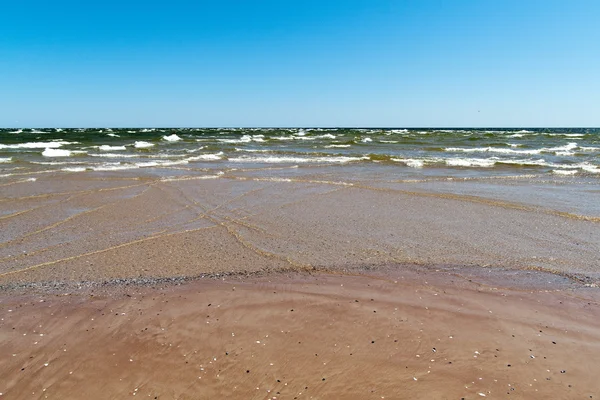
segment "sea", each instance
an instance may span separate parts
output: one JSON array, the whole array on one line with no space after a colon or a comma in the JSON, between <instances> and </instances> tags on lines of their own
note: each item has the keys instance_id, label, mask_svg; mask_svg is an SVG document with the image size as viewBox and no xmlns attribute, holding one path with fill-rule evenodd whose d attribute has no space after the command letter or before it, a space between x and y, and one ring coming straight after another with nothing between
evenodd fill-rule
<instances>
[{"instance_id":1,"label":"sea","mask_svg":"<svg viewBox=\"0 0 600 400\"><path fill-rule=\"evenodd\" d=\"M299 167L352 165L367 167L386 166L400 176L437 176L460 177L532 174L539 176L567 176L600 179L600 128L558 129L503 129L499 128L487 129L463 128L459 129L349 128L218 128L70 129L0 129L0 178L32 176L48 173L81 174L125 170L141 170L164 175L177 170L188 170L195 167L222 170L239 168L290 165Z\"/></svg>"}]
</instances>

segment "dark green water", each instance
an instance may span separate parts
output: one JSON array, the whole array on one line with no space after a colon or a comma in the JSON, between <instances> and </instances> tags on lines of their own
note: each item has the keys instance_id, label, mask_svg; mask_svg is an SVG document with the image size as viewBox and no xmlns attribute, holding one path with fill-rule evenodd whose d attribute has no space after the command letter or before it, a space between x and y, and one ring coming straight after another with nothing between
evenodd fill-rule
<instances>
[{"instance_id":1,"label":"dark green water","mask_svg":"<svg viewBox=\"0 0 600 400\"><path fill-rule=\"evenodd\" d=\"M194 168L225 169L281 165L320 166L359 165L373 167L382 164L395 169L399 175L474 176L518 173L557 176L575 176L592 178L600 176L600 129L334 129L188 129L0 129L0 177L49 172L82 173L139 169L173 170Z\"/></svg>"}]
</instances>

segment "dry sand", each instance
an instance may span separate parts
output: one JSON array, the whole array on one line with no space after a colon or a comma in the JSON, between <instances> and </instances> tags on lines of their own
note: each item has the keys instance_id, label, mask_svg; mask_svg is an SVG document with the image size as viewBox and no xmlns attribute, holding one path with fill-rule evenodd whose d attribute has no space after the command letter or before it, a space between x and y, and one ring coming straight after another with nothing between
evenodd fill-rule
<instances>
[{"instance_id":1,"label":"dry sand","mask_svg":"<svg viewBox=\"0 0 600 400\"><path fill-rule=\"evenodd\" d=\"M600 300L597 291L536 273L524 287L508 289L505 284L514 278L527 283L527 278L501 274L484 275L476 271L464 276L455 272L390 268L367 275L299 274L195 281L178 286L146 287L130 286L52 294L7 292L0 297L0 389L3 399L113 399L135 397L155 399L444 399L509 398L532 399L587 399L600 397Z\"/></svg>"}]
</instances>

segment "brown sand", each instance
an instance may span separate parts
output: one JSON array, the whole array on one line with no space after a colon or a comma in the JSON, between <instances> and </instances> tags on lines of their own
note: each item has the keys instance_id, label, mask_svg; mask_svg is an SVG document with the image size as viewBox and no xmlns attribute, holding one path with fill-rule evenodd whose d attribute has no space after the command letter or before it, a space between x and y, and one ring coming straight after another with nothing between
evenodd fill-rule
<instances>
[{"instance_id":1,"label":"brown sand","mask_svg":"<svg viewBox=\"0 0 600 400\"><path fill-rule=\"evenodd\" d=\"M204 280L160 288L128 286L93 292L86 290L59 294L6 292L0 296L0 390L3 399L115 399L135 397L155 399L466 399L489 398L552 399L587 399L600 397L600 297L595 289L576 287L568 283L551 284L555 290L544 290L546 276L537 274L528 287L506 289L506 283L515 277L497 274L490 278L476 271L467 276L447 272L392 268L367 276L317 274L271 275L247 279Z\"/></svg>"},{"instance_id":2,"label":"brown sand","mask_svg":"<svg viewBox=\"0 0 600 400\"><path fill-rule=\"evenodd\" d=\"M403 182L342 167L288 168L214 170L168 170L169 176L138 172L40 175L36 182L20 180L3 184L0 199L0 391L2 399L117 399L132 396L154 399L332 399L459 399L463 398L584 399L600 397L600 324L599 313L600 217L577 214L572 206L511 196L477 195L453 187ZM318 271L359 271L363 276L297 273L285 275L280 271ZM187 281L208 274L226 279ZM175 279L182 286L165 286L163 279ZM240 277L259 271L262 277ZM414 266L438 266L430 270ZM526 270L554 271L549 274Z\"/></svg>"}]
</instances>

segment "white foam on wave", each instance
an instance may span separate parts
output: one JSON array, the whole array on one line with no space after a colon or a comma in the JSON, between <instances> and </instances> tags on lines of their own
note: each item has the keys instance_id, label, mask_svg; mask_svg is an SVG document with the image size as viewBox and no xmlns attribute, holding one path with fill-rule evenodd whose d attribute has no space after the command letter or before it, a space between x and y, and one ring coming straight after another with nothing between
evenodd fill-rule
<instances>
[{"instance_id":1,"label":"white foam on wave","mask_svg":"<svg viewBox=\"0 0 600 400\"><path fill-rule=\"evenodd\" d=\"M481 152L485 152L507 154L524 154L529 155L540 154L544 149L520 150L516 150L501 148L490 147L478 148L464 148L450 147L443 150L450 152L463 152L468 153Z\"/></svg>"},{"instance_id":2,"label":"white foam on wave","mask_svg":"<svg viewBox=\"0 0 600 400\"><path fill-rule=\"evenodd\" d=\"M189 177L191 176L181 177L177 176L173 177L166 177L160 180L165 182L176 181L180 181L201 180L216 179L220 177L226 173L223 171L218 171L216 175L207 175L195 176Z\"/></svg>"},{"instance_id":3,"label":"white foam on wave","mask_svg":"<svg viewBox=\"0 0 600 400\"><path fill-rule=\"evenodd\" d=\"M335 135L331 134L325 134L321 135L315 136L315 138L322 139L335 139L336 137Z\"/></svg>"},{"instance_id":4,"label":"white foam on wave","mask_svg":"<svg viewBox=\"0 0 600 400\"><path fill-rule=\"evenodd\" d=\"M87 164L86 162L80 161L30 161L30 163L40 165L78 165Z\"/></svg>"},{"instance_id":5,"label":"white foam on wave","mask_svg":"<svg viewBox=\"0 0 600 400\"><path fill-rule=\"evenodd\" d=\"M583 137L586 135L584 134L577 134L559 133L548 133L547 136L558 136L567 137L578 138Z\"/></svg>"},{"instance_id":6,"label":"white foam on wave","mask_svg":"<svg viewBox=\"0 0 600 400\"><path fill-rule=\"evenodd\" d=\"M12 157L6 157L8 158L2 157L0 157L0 163L8 163L12 162Z\"/></svg>"},{"instance_id":7,"label":"white foam on wave","mask_svg":"<svg viewBox=\"0 0 600 400\"><path fill-rule=\"evenodd\" d=\"M66 168L62 168L61 171L70 172L81 172L86 171L86 168L84 167L64 167Z\"/></svg>"},{"instance_id":8,"label":"white foam on wave","mask_svg":"<svg viewBox=\"0 0 600 400\"><path fill-rule=\"evenodd\" d=\"M204 146L200 146L200 147L192 149L186 149L182 150L185 151L187 153L194 153L199 151L205 148Z\"/></svg>"},{"instance_id":9,"label":"white foam on wave","mask_svg":"<svg viewBox=\"0 0 600 400\"><path fill-rule=\"evenodd\" d=\"M168 136L164 135L162 139L169 142L174 142L181 141L182 139L182 138L175 134L172 134Z\"/></svg>"},{"instance_id":10,"label":"white foam on wave","mask_svg":"<svg viewBox=\"0 0 600 400\"><path fill-rule=\"evenodd\" d=\"M325 148L348 148L352 146L349 144L330 144L332 145L327 145L323 147Z\"/></svg>"},{"instance_id":11,"label":"white foam on wave","mask_svg":"<svg viewBox=\"0 0 600 400\"><path fill-rule=\"evenodd\" d=\"M98 149L102 151L125 151L127 147L123 146L116 146L104 145L100 145L102 146L98 146Z\"/></svg>"},{"instance_id":12,"label":"white foam on wave","mask_svg":"<svg viewBox=\"0 0 600 400\"><path fill-rule=\"evenodd\" d=\"M267 156L263 157L243 157L231 158L228 160L232 162L261 163L336 163L346 163L355 161L368 160L368 157L348 157L344 156L322 157L309 157L305 158L303 157L281 156Z\"/></svg>"},{"instance_id":13,"label":"white foam on wave","mask_svg":"<svg viewBox=\"0 0 600 400\"><path fill-rule=\"evenodd\" d=\"M495 166L496 161L492 159L487 159L465 158L452 158L445 161L448 166L467 167L480 167L487 168Z\"/></svg>"},{"instance_id":14,"label":"white foam on wave","mask_svg":"<svg viewBox=\"0 0 600 400\"><path fill-rule=\"evenodd\" d=\"M23 129L18 129L15 131L11 131L7 133L18 134L19 134L23 132Z\"/></svg>"},{"instance_id":15,"label":"white foam on wave","mask_svg":"<svg viewBox=\"0 0 600 400\"><path fill-rule=\"evenodd\" d=\"M186 164L189 162L187 158L183 160L170 160L166 161L160 160L156 160L144 162L137 163L132 165L135 168L154 167L164 167L168 166Z\"/></svg>"},{"instance_id":16,"label":"white foam on wave","mask_svg":"<svg viewBox=\"0 0 600 400\"><path fill-rule=\"evenodd\" d=\"M473 148L463 148L451 147L443 149L449 152L466 152L464 153L484 152L504 154L522 154L531 155L545 153L549 153L553 152L559 155L570 155L574 154L570 151L578 148L577 143L568 143L567 145L550 148L545 148L526 150L517 150L502 148L491 147Z\"/></svg>"},{"instance_id":17,"label":"white foam on wave","mask_svg":"<svg viewBox=\"0 0 600 400\"><path fill-rule=\"evenodd\" d=\"M107 136L116 137L120 137L120 135L112 133L108 133ZM132 132L134 131L129 131Z\"/></svg>"},{"instance_id":18,"label":"white foam on wave","mask_svg":"<svg viewBox=\"0 0 600 400\"><path fill-rule=\"evenodd\" d=\"M149 148L155 146L155 144L145 141L137 141L134 143L134 147L137 148Z\"/></svg>"},{"instance_id":19,"label":"white foam on wave","mask_svg":"<svg viewBox=\"0 0 600 400\"><path fill-rule=\"evenodd\" d=\"M569 151L574 149L578 147L577 143L573 142L571 142L566 145L562 146L555 147L542 149L544 151L552 152L555 151Z\"/></svg>"},{"instance_id":20,"label":"white foam on wave","mask_svg":"<svg viewBox=\"0 0 600 400\"><path fill-rule=\"evenodd\" d=\"M85 167L71 167L63 168L62 171L77 172L88 170L103 172L126 170L154 167L165 167L189 163L187 159L185 160L153 160L136 163L105 163L98 165L89 165Z\"/></svg>"},{"instance_id":21,"label":"white foam on wave","mask_svg":"<svg viewBox=\"0 0 600 400\"><path fill-rule=\"evenodd\" d=\"M223 152L218 152L220 153L210 154L204 154L188 158L185 160L192 161L198 161L202 160L204 161L219 160L223 158Z\"/></svg>"},{"instance_id":22,"label":"white foam on wave","mask_svg":"<svg viewBox=\"0 0 600 400\"><path fill-rule=\"evenodd\" d=\"M364 138L361 141L361 142L366 143L372 142L372 139L368 137Z\"/></svg>"},{"instance_id":23,"label":"white foam on wave","mask_svg":"<svg viewBox=\"0 0 600 400\"><path fill-rule=\"evenodd\" d=\"M399 143L399 141L387 140L380 140L381 143L386 143L395 144Z\"/></svg>"},{"instance_id":24,"label":"white foam on wave","mask_svg":"<svg viewBox=\"0 0 600 400\"><path fill-rule=\"evenodd\" d=\"M560 175L574 175L579 171L577 170L552 170L552 173Z\"/></svg>"},{"instance_id":25,"label":"white foam on wave","mask_svg":"<svg viewBox=\"0 0 600 400\"><path fill-rule=\"evenodd\" d=\"M64 149L46 148L42 153L43 156L48 157L67 157L71 156L72 152L69 150Z\"/></svg>"},{"instance_id":26,"label":"white foam on wave","mask_svg":"<svg viewBox=\"0 0 600 400\"><path fill-rule=\"evenodd\" d=\"M397 162L403 163L409 167L414 168L423 168L426 160L422 159L409 159L391 158L392 161Z\"/></svg>"},{"instance_id":27,"label":"white foam on wave","mask_svg":"<svg viewBox=\"0 0 600 400\"><path fill-rule=\"evenodd\" d=\"M218 142L224 143L228 143L232 144L237 143L248 143L252 141L252 137L249 135L243 135L241 138L237 139L217 139Z\"/></svg>"},{"instance_id":28,"label":"white foam on wave","mask_svg":"<svg viewBox=\"0 0 600 400\"><path fill-rule=\"evenodd\" d=\"M270 152L273 150L265 149L249 149L239 148L235 148L235 151L241 152L260 153L265 153Z\"/></svg>"},{"instance_id":29,"label":"white foam on wave","mask_svg":"<svg viewBox=\"0 0 600 400\"><path fill-rule=\"evenodd\" d=\"M135 154L128 154L108 153L100 153L98 154L90 154L88 155L93 157L114 158L135 158L144 157L143 155Z\"/></svg>"},{"instance_id":30,"label":"white foam on wave","mask_svg":"<svg viewBox=\"0 0 600 400\"><path fill-rule=\"evenodd\" d=\"M0 149L38 149L42 148L46 149L49 148L53 149L58 148L64 145L75 144L78 142L70 142L59 140L56 141L46 142L31 142L15 144L10 144L8 145L4 144L0 144Z\"/></svg>"},{"instance_id":31,"label":"white foam on wave","mask_svg":"<svg viewBox=\"0 0 600 400\"><path fill-rule=\"evenodd\" d=\"M582 163L584 164L580 164L580 168L586 172L596 174L600 174L600 167L598 166L587 163Z\"/></svg>"},{"instance_id":32,"label":"white foam on wave","mask_svg":"<svg viewBox=\"0 0 600 400\"><path fill-rule=\"evenodd\" d=\"M387 132L394 133L407 133L409 132L408 129L394 129Z\"/></svg>"}]
</instances>

